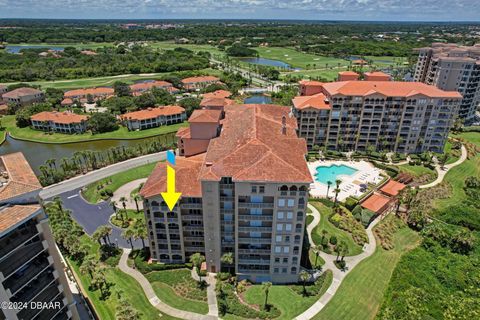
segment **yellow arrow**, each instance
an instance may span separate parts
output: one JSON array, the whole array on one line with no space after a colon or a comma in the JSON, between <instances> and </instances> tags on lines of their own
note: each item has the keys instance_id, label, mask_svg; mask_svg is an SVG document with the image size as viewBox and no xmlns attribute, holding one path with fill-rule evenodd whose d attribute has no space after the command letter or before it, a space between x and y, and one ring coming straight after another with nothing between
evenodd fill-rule
<instances>
[{"instance_id":1,"label":"yellow arrow","mask_svg":"<svg viewBox=\"0 0 480 320\"><path fill-rule=\"evenodd\" d=\"M172 210L179 199L181 195L181 193L175 192L175 171L171 166L167 165L167 192L162 192L161 194L169 209Z\"/></svg>"}]
</instances>

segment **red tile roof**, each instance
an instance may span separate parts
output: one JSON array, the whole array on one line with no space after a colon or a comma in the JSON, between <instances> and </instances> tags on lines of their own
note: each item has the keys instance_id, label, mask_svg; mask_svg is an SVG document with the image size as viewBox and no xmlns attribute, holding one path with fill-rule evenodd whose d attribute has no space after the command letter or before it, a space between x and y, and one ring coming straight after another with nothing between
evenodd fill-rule
<instances>
[{"instance_id":1,"label":"red tile roof","mask_svg":"<svg viewBox=\"0 0 480 320\"><path fill-rule=\"evenodd\" d=\"M55 112L44 111L31 116L30 119L34 121L50 121L54 123L60 123L64 124L79 123L88 120L88 116L76 114L71 112Z\"/></svg>"},{"instance_id":2,"label":"red tile roof","mask_svg":"<svg viewBox=\"0 0 480 320\"><path fill-rule=\"evenodd\" d=\"M300 86L301 85L308 86L319 86L323 85L323 82L310 80L303 80L299 81Z\"/></svg>"},{"instance_id":3,"label":"red tile roof","mask_svg":"<svg viewBox=\"0 0 480 320\"><path fill-rule=\"evenodd\" d=\"M378 214L382 213L385 209L388 204L390 203L391 199L385 196L378 194L375 193L371 195L361 203L361 206L366 209L370 210Z\"/></svg>"},{"instance_id":4,"label":"red tile roof","mask_svg":"<svg viewBox=\"0 0 480 320\"><path fill-rule=\"evenodd\" d=\"M397 196L399 192L399 191L403 190L406 186L405 184L392 180L389 180L380 190L380 191L388 195L393 196Z\"/></svg>"},{"instance_id":5,"label":"red tile roof","mask_svg":"<svg viewBox=\"0 0 480 320\"><path fill-rule=\"evenodd\" d=\"M234 181L257 181L311 183L312 179L305 160L305 155L307 151L305 140L298 138L296 133L297 125L296 118L290 115L290 108L276 105L244 105L240 108L234 104L225 107L225 116L222 131L219 137L211 140L208 149L204 164L200 174L200 180L213 180L217 181L222 177L232 177ZM282 131L282 119L285 119L285 135Z\"/></svg>"},{"instance_id":6,"label":"red tile roof","mask_svg":"<svg viewBox=\"0 0 480 320\"><path fill-rule=\"evenodd\" d=\"M204 109L198 110L198 109L193 112L188 120L189 123L215 123L219 122L222 114L222 110L208 110Z\"/></svg>"},{"instance_id":7,"label":"red tile roof","mask_svg":"<svg viewBox=\"0 0 480 320\"><path fill-rule=\"evenodd\" d=\"M182 83L187 84L195 83L208 82L219 81L220 79L216 77L212 76L200 76L196 77L189 77L182 80L181 81Z\"/></svg>"},{"instance_id":8,"label":"red tile roof","mask_svg":"<svg viewBox=\"0 0 480 320\"><path fill-rule=\"evenodd\" d=\"M165 81L154 81L152 82L146 82L138 83L130 85L130 89L135 92L136 91L143 91L150 90L155 87L162 88L166 88L174 86L170 83Z\"/></svg>"},{"instance_id":9,"label":"red tile roof","mask_svg":"<svg viewBox=\"0 0 480 320\"><path fill-rule=\"evenodd\" d=\"M227 98L231 96L233 94L229 91L225 90L216 90L216 91L208 93L203 94L203 98Z\"/></svg>"},{"instance_id":10,"label":"red tile roof","mask_svg":"<svg viewBox=\"0 0 480 320\"><path fill-rule=\"evenodd\" d=\"M69 98L80 96L85 96L89 95L89 94L93 96L112 95L114 94L114 90L113 88L103 87L100 87L96 88L78 89L66 91L64 94L65 99L66 98L71 97Z\"/></svg>"},{"instance_id":11,"label":"red tile roof","mask_svg":"<svg viewBox=\"0 0 480 320\"><path fill-rule=\"evenodd\" d=\"M180 114L185 112L185 108L178 106L172 105L170 106L163 106L154 108L150 108L142 110L126 113L121 116L122 119L129 120L142 120L155 118L160 116L164 116Z\"/></svg>"},{"instance_id":12,"label":"red tile roof","mask_svg":"<svg viewBox=\"0 0 480 320\"><path fill-rule=\"evenodd\" d=\"M200 106L204 107L215 106L223 106L223 107L227 105L235 103L234 102L234 101L230 99L219 97L204 97L200 103Z\"/></svg>"},{"instance_id":13,"label":"red tile roof","mask_svg":"<svg viewBox=\"0 0 480 320\"><path fill-rule=\"evenodd\" d=\"M433 86L418 82L383 81L340 81L325 83L322 88L331 95L360 96L366 96L374 94L378 94L390 97L409 97L417 95L421 95L433 98L456 98L461 99L462 97L457 91L444 91Z\"/></svg>"},{"instance_id":14,"label":"red tile roof","mask_svg":"<svg viewBox=\"0 0 480 320\"><path fill-rule=\"evenodd\" d=\"M2 97L5 98L20 98L18 97L33 95L40 94L43 92L42 91L32 88L26 87L22 87L24 88L19 88L3 94Z\"/></svg>"},{"instance_id":15,"label":"red tile roof","mask_svg":"<svg viewBox=\"0 0 480 320\"><path fill-rule=\"evenodd\" d=\"M0 210L0 234L4 232L27 219L31 217L34 213L38 212L42 208L38 205L14 205L14 206L3 208L5 209Z\"/></svg>"},{"instance_id":16,"label":"red tile roof","mask_svg":"<svg viewBox=\"0 0 480 320\"><path fill-rule=\"evenodd\" d=\"M29 164L21 152L17 152L0 156L0 170L5 172L4 177L7 181L0 189L0 200L2 201L8 199L37 190L40 190L42 187Z\"/></svg>"},{"instance_id":17,"label":"red tile roof","mask_svg":"<svg viewBox=\"0 0 480 320\"><path fill-rule=\"evenodd\" d=\"M191 138L191 134L190 127L183 127L179 128L176 134L176 137L187 138Z\"/></svg>"},{"instance_id":18,"label":"red tile roof","mask_svg":"<svg viewBox=\"0 0 480 320\"><path fill-rule=\"evenodd\" d=\"M337 73L340 75L354 76L358 76L360 75L356 72L352 71L342 71Z\"/></svg>"},{"instance_id":19,"label":"red tile roof","mask_svg":"<svg viewBox=\"0 0 480 320\"><path fill-rule=\"evenodd\" d=\"M176 174L176 192L181 192L183 197L201 197L202 194L201 189L201 184L198 178L200 169L205 159L205 153L187 158L179 156L176 157L176 165L174 166ZM166 168L167 164L164 162L160 162L153 171L145 183L140 192L141 195L146 198L158 195L162 192L166 192Z\"/></svg>"},{"instance_id":20,"label":"red tile roof","mask_svg":"<svg viewBox=\"0 0 480 320\"><path fill-rule=\"evenodd\" d=\"M326 101L327 99L324 94L320 93L312 96L299 96L295 97L292 101L295 108L299 110L310 108L321 110L326 110L331 109L331 108L330 104Z\"/></svg>"},{"instance_id":21,"label":"red tile roof","mask_svg":"<svg viewBox=\"0 0 480 320\"><path fill-rule=\"evenodd\" d=\"M366 82L367 81L389 81L391 80L391 76L383 72L375 71L373 72L365 72L364 74Z\"/></svg>"},{"instance_id":22,"label":"red tile roof","mask_svg":"<svg viewBox=\"0 0 480 320\"><path fill-rule=\"evenodd\" d=\"M73 104L73 100L70 98L66 98L61 101L61 105L69 105Z\"/></svg>"}]
</instances>

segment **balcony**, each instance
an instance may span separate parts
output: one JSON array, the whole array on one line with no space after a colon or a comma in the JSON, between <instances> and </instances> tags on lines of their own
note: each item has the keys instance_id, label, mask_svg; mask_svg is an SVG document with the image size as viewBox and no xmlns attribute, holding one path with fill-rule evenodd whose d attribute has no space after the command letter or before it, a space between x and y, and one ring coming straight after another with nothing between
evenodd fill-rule
<instances>
[{"instance_id":1,"label":"balcony","mask_svg":"<svg viewBox=\"0 0 480 320\"><path fill-rule=\"evenodd\" d=\"M181 203L180 206L180 208L185 209L202 209L202 203Z\"/></svg>"},{"instance_id":2,"label":"balcony","mask_svg":"<svg viewBox=\"0 0 480 320\"><path fill-rule=\"evenodd\" d=\"M274 203L272 202L261 202L257 203L249 202L239 202L238 204L239 208L272 208L274 207Z\"/></svg>"},{"instance_id":3,"label":"balcony","mask_svg":"<svg viewBox=\"0 0 480 320\"><path fill-rule=\"evenodd\" d=\"M47 253L44 253L26 265L10 277L4 282L4 287L9 288L11 293L14 294L25 285L40 273L53 263L53 259L48 257Z\"/></svg>"},{"instance_id":4,"label":"balcony","mask_svg":"<svg viewBox=\"0 0 480 320\"><path fill-rule=\"evenodd\" d=\"M35 302L40 302L61 301L64 297L61 295L57 286L50 286L39 294L35 299ZM41 309L32 309L28 308L26 309L22 309L17 315L19 319L32 319L33 317L41 312ZM59 310L54 309L55 313ZM50 318L42 318L45 319L52 319ZM48 310L47 308L43 310Z\"/></svg>"},{"instance_id":5,"label":"balcony","mask_svg":"<svg viewBox=\"0 0 480 320\"><path fill-rule=\"evenodd\" d=\"M250 249L238 249L238 253L241 254L271 254L271 249L258 249L252 248Z\"/></svg>"},{"instance_id":6,"label":"balcony","mask_svg":"<svg viewBox=\"0 0 480 320\"><path fill-rule=\"evenodd\" d=\"M202 242L204 241L204 237L203 235L201 236L185 236L183 237L184 241L197 241Z\"/></svg>"},{"instance_id":7,"label":"balcony","mask_svg":"<svg viewBox=\"0 0 480 320\"><path fill-rule=\"evenodd\" d=\"M204 229L203 225L187 225L182 227L184 231L203 231Z\"/></svg>"},{"instance_id":8,"label":"balcony","mask_svg":"<svg viewBox=\"0 0 480 320\"><path fill-rule=\"evenodd\" d=\"M5 258L9 253L20 245L34 237L34 236L39 234L35 224L33 224L20 231L18 230L13 231L0 241L0 257Z\"/></svg>"},{"instance_id":9,"label":"balcony","mask_svg":"<svg viewBox=\"0 0 480 320\"><path fill-rule=\"evenodd\" d=\"M182 215L182 220L203 220L203 215L199 214L186 214Z\"/></svg>"},{"instance_id":10,"label":"balcony","mask_svg":"<svg viewBox=\"0 0 480 320\"><path fill-rule=\"evenodd\" d=\"M42 252L48 247L46 242L41 242L40 241L27 245L19 249L15 253L15 255L8 258L4 260L0 263L0 271L3 275L6 278L23 265Z\"/></svg>"},{"instance_id":11,"label":"balcony","mask_svg":"<svg viewBox=\"0 0 480 320\"><path fill-rule=\"evenodd\" d=\"M270 259L245 259L239 258L238 261L239 263L246 264L267 265L270 265Z\"/></svg>"},{"instance_id":12,"label":"balcony","mask_svg":"<svg viewBox=\"0 0 480 320\"><path fill-rule=\"evenodd\" d=\"M242 215L238 215L238 219L241 220L248 220L246 221L253 220L272 221L274 216L272 215L258 215L244 214L240 214Z\"/></svg>"},{"instance_id":13,"label":"balcony","mask_svg":"<svg viewBox=\"0 0 480 320\"><path fill-rule=\"evenodd\" d=\"M262 238L244 237L239 237L238 240L239 243L249 244L250 243L269 244L272 242L271 238Z\"/></svg>"},{"instance_id":14,"label":"balcony","mask_svg":"<svg viewBox=\"0 0 480 320\"><path fill-rule=\"evenodd\" d=\"M240 273L257 274L267 274L271 271L267 270L261 270L242 268L238 268L238 272Z\"/></svg>"},{"instance_id":15,"label":"balcony","mask_svg":"<svg viewBox=\"0 0 480 320\"><path fill-rule=\"evenodd\" d=\"M52 271L52 268L48 268L48 269L41 273L38 277L34 279L26 286L16 293L11 299L11 301L20 302L18 301L26 302L30 301L39 294L43 290L50 286L56 286L55 280L56 279Z\"/></svg>"},{"instance_id":16,"label":"balcony","mask_svg":"<svg viewBox=\"0 0 480 320\"><path fill-rule=\"evenodd\" d=\"M253 226L239 226L238 229L239 232L272 232L272 227L262 226L257 227Z\"/></svg>"},{"instance_id":17,"label":"balcony","mask_svg":"<svg viewBox=\"0 0 480 320\"><path fill-rule=\"evenodd\" d=\"M203 252L205 251L205 247L201 246L185 246L185 248L184 248L186 252Z\"/></svg>"}]
</instances>

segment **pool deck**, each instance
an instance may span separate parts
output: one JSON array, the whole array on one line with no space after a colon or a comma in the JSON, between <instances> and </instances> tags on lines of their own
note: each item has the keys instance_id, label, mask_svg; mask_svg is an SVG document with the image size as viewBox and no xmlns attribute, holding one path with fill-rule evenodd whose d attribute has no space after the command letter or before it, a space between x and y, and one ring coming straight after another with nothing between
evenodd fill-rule
<instances>
[{"instance_id":1,"label":"pool deck","mask_svg":"<svg viewBox=\"0 0 480 320\"><path fill-rule=\"evenodd\" d=\"M372 183L376 184L382 181L381 170L375 167L371 163L364 161L337 161L327 160L323 161L319 160L317 161L308 163L308 165L312 178L315 182L310 185L310 192L311 196L316 197L325 198L327 194L328 185L315 181L316 168L320 166L345 165L357 170L358 171L351 175L340 175L336 177L342 181L340 188L341 190L338 196L338 200L342 201L350 196L358 197L362 195L360 184ZM332 181L332 185L330 188L328 196L330 197L334 197L335 181Z\"/></svg>"}]
</instances>

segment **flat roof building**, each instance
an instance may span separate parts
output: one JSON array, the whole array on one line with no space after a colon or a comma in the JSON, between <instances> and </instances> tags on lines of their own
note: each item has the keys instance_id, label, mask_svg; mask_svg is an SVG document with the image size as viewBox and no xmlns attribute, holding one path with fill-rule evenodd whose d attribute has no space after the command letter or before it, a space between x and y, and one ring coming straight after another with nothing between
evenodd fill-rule
<instances>
[{"instance_id":1,"label":"flat roof building","mask_svg":"<svg viewBox=\"0 0 480 320\"><path fill-rule=\"evenodd\" d=\"M189 120L191 128L178 132L179 138L200 139L208 140L206 152L188 157L178 156L175 164L177 191L182 193L182 197L173 210L169 210L160 193L166 191L166 163L159 163L140 191L144 199L144 207L153 261L170 262L185 262L192 253L200 252L205 255L207 270L216 273L232 266L240 280L247 278L256 282L270 281L275 282L298 282L304 233L309 184L313 182L305 160L307 149L304 140L297 137L297 124L288 107L273 105L226 105L223 120L219 110L196 110ZM224 253L233 253L235 263L229 267L220 261ZM211 132L204 129L197 130L196 124L211 124Z\"/></svg>"},{"instance_id":2,"label":"flat roof building","mask_svg":"<svg viewBox=\"0 0 480 320\"><path fill-rule=\"evenodd\" d=\"M48 218L38 202L38 195L42 187L22 153L15 153L0 156L0 301L9 303L26 304L28 308L0 308L0 318L12 320L23 319L80 319L64 272L62 263L49 226ZM52 308L32 308L30 302L41 303L51 303Z\"/></svg>"}]
</instances>

